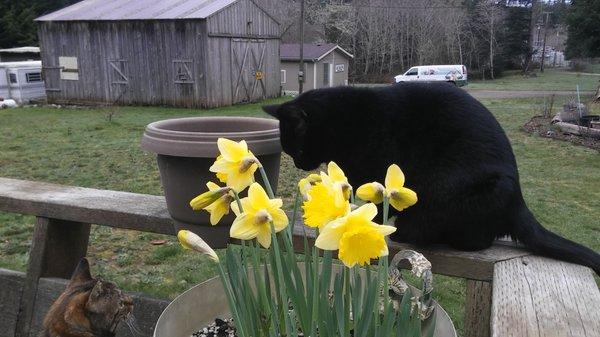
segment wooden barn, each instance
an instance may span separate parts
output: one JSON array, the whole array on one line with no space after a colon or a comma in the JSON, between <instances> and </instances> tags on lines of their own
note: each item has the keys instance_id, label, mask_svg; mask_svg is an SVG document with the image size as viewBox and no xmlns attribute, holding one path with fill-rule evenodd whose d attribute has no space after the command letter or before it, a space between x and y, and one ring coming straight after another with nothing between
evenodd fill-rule
<instances>
[{"instance_id":1,"label":"wooden barn","mask_svg":"<svg viewBox=\"0 0 600 337\"><path fill-rule=\"evenodd\" d=\"M48 101L52 103L73 103L77 104L98 103L133 105L163 105L189 107L215 107L279 96L280 90L279 23L252 0L85 0L73 5L38 18L40 47Z\"/></svg>"}]
</instances>

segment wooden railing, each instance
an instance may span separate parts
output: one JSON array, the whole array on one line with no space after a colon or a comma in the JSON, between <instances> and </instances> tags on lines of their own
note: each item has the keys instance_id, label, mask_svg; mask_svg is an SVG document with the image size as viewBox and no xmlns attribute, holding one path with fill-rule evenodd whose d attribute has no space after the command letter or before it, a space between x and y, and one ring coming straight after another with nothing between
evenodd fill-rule
<instances>
[{"instance_id":1,"label":"wooden railing","mask_svg":"<svg viewBox=\"0 0 600 337\"><path fill-rule=\"evenodd\" d=\"M0 211L32 215L38 217L33 233L27 272L23 273L0 269L0 337L35 337L40 329L42 319L51 304L64 289L67 281L80 258L86 255L91 224L171 235L175 234L163 197L131 193L75 187L12 179L0 178ZM542 336L600 336L600 293L589 268L536 256L511 244L499 242L488 249L476 252L460 252L442 246L436 247L418 248L403 244L390 244L390 254L406 248L418 249L431 261L434 273L466 279L465 335L469 337ZM155 322L169 302L134 293L136 317L144 334L151 336ZM129 331L122 327L117 336L130 336ZM298 223L295 233L301 232Z\"/></svg>"}]
</instances>

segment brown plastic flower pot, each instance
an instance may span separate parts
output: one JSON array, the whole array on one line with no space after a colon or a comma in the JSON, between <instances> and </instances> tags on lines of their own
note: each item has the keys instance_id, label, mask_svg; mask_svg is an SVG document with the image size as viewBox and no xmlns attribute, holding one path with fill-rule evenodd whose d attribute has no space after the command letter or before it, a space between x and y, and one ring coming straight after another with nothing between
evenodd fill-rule
<instances>
[{"instance_id":1,"label":"brown plastic flower pot","mask_svg":"<svg viewBox=\"0 0 600 337\"><path fill-rule=\"evenodd\" d=\"M156 153L163 188L169 213L175 221L176 229L189 229L204 238L213 248L225 247L229 237L228 232L234 217L231 213L223 218L217 226L210 226L209 215L206 211L193 211L188 203L192 198L207 190L206 182L211 181L223 185L209 169L218 155L217 138L226 138L236 141L245 140L250 151L252 151L264 166L273 189L276 190L278 181L281 150L278 121L270 119L242 117L192 117L157 121L147 126L141 142L142 149ZM258 183L263 183L257 171L256 178Z\"/></svg>"}]
</instances>

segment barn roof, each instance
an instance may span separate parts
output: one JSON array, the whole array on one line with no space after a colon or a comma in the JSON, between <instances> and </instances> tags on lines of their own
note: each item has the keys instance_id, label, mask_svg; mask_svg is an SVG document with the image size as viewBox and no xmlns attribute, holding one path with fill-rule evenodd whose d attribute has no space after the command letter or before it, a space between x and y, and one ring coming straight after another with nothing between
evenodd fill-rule
<instances>
[{"instance_id":1,"label":"barn roof","mask_svg":"<svg viewBox=\"0 0 600 337\"><path fill-rule=\"evenodd\" d=\"M105 21L128 20L150 20L173 19L204 19L212 15L239 0L85 0L70 6L40 17L35 21Z\"/></svg>"},{"instance_id":2,"label":"barn roof","mask_svg":"<svg viewBox=\"0 0 600 337\"><path fill-rule=\"evenodd\" d=\"M336 49L350 58L353 58L353 55L349 53L340 47L336 44L330 43L319 43L317 44L304 44L303 57L304 61L318 61ZM296 43L289 44L281 44L280 49L280 54L281 60L286 61L296 61L300 60L300 44Z\"/></svg>"}]
</instances>

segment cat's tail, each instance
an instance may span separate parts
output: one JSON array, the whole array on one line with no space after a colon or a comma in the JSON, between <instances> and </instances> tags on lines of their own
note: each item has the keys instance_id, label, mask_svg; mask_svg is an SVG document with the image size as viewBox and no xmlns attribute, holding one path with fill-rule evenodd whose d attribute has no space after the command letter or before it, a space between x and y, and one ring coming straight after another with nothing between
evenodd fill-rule
<instances>
[{"instance_id":1,"label":"cat's tail","mask_svg":"<svg viewBox=\"0 0 600 337\"><path fill-rule=\"evenodd\" d=\"M534 216L526 206L522 206L521 211L512 234L520 241L524 243L527 248L536 254L586 266L594 270L596 274L600 275L600 254L588 248L559 236L547 230L536 220Z\"/></svg>"}]
</instances>

